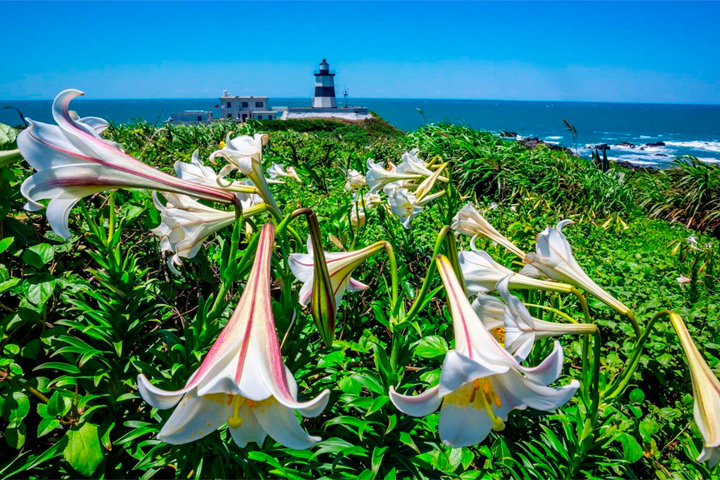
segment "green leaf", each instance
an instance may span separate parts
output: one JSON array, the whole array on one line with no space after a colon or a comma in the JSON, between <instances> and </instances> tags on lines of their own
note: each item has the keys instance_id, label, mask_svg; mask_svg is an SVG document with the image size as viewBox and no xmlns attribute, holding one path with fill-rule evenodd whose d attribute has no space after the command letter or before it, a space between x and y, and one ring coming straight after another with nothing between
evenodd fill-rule
<instances>
[{"instance_id":1,"label":"green leaf","mask_svg":"<svg viewBox=\"0 0 720 480\"><path fill-rule=\"evenodd\" d=\"M13 448L18 449L22 448L25 442L26 434L26 427L24 423L14 424L16 423L11 423L5 431L5 438L9 446Z\"/></svg>"},{"instance_id":2,"label":"green leaf","mask_svg":"<svg viewBox=\"0 0 720 480\"><path fill-rule=\"evenodd\" d=\"M41 276L35 276L25 281L23 285L23 289L28 301L38 306L42 306L51 297L57 281L52 276L46 275Z\"/></svg>"},{"instance_id":3,"label":"green leaf","mask_svg":"<svg viewBox=\"0 0 720 480\"><path fill-rule=\"evenodd\" d=\"M626 433L623 433L620 437L620 441L622 445L624 459L630 463L634 463L642 458L643 452L642 448L635 438L633 436Z\"/></svg>"},{"instance_id":4,"label":"green leaf","mask_svg":"<svg viewBox=\"0 0 720 480\"><path fill-rule=\"evenodd\" d=\"M427 336L417 342L414 351L415 355L425 358L432 358L447 354L448 349L448 345L444 338L433 335L431 336Z\"/></svg>"},{"instance_id":5,"label":"green leaf","mask_svg":"<svg viewBox=\"0 0 720 480\"><path fill-rule=\"evenodd\" d=\"M29 248L23 253L22 258L25 264L39 269L44 265L52 260L54 256L54 252L51 245L42 243L42 244L35 245Z\"/></svg>"},{"instance_id":6,"label":"green leaf","mask_svg":"<svg viewBox=\"0 0 720 480\"><path fill-rule=\"evenodd\" d=\"M8 249L13 242L14 241L14 237L7 237L0 240L0 253L1 253Z\"/></svg>"},{"instance_id":7,"label":"green leaf","mask_svg":"<svg viewBox=\"0 0 720 480\"><path fill-rule=\"evenodd\" d=\"M54 417L57 416L65 416L70 410L72 406L72 398L62 395L59 391L55 391L51 397L48 403L47 408L47 414Z\"/></svg>"},{"instance_id":8,"label":"green leaf","mask_svg":"<svg viewBox=\"0 0 720 480\"><path fill-rule=\"evenodd\" d=\"M8 356L13 357L17 356L20 352L20 348L18 345L10 343L10 344L5 345L4 349L3 350L4 354Z\"/></svg>"},{"instance_id":9,"label":"green leaf","mask_svg":"<svg viewBox=\"0 0 720 480\"><path fill-rule=\"evenodd\" d=\"M46 418L41 420L38 426L38 432L37 436L41 437L51 432L60 426L60 421L55 418Z\"/></svg>"},{"instance_id":10,"label":"green leaf","mask_svg":"<svg viewBox=\"0 0 720 480\"><path fill-rule=\"evenodd\" d=\"M639 388L635 388L630 392L629 397L630 401L634 403L641 403L644 401L645 397L644 392Z\"/></svg>"},{"instance_id":11,"label":"green leaf","mask_svg":"<svg viewBox=\"0 0 720 480\"><path fill-rule=\"evenodd\" d=\"M15 148L15 144L17 137L17 131L13 128L5 124L0 123L0 150L13 149Z\"/></svg>"},{"instance_id":12,"label":"green leaf","mask_svg":"<svg viewBox=\"0 0 720 480\"><path fill-rule=\"evenodd\" d=\"M103 451L99 439L97 425L86 423L79 428L73 429L67 432L68 439L68 443L63 451L63 455L66 460L77 472L87 477L91 476L95 471L103 459Z\"/></svg>"},{"instance_id":13,"label":"green leaf","mask_svg":"<svg viewBox=\"0 0 720 480\"><path fill-rule=\"evenodd\" d=\"M16 391L6 398L3 407L3 417L7 419L9 423L20 424L30 411L30 402L27 396L22 392Z\"/></svg>"}]
</instances>

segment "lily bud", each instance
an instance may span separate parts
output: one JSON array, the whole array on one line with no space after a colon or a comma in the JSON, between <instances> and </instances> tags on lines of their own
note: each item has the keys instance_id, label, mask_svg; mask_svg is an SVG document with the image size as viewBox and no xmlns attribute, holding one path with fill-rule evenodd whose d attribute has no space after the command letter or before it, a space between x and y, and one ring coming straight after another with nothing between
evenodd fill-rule
<instances>
[{"instance_id":1,"label":"lily bud","mask_svg":"<svg viewBox=\"0 0 720 480\"><path fill-rule=\"evenodd\" d=\"M707 462L712 468L720 462L720 383L697 348L680 316L674 312L670 312L669 317L679 339L686 356L690 371L694 401L694 418L704 440L704 447L697 461Z\"/></svg>"}]
</instances>

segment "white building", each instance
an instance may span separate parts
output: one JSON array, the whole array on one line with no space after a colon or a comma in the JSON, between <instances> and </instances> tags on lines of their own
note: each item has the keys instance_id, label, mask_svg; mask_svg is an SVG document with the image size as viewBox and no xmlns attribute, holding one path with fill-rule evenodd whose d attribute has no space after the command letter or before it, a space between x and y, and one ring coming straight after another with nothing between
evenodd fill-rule
<instances>
[{"instance_id":1,"label":"white building","mask_svg":"<svg viewBox=\"0 0 720 480\"><path fill-rule=\"evenodd\" d=\"M212 112L203 110L190 110L182 112L173 113L167 122L174 123L208 123L212 121Z\"/></svg>"},{"instance_id":2,"label":"white building","mask_svg":"<svg viewBox=\"0 0 720 480\"><path fill-rule=\"evenodd\" d=\"M245 122L252 119L257 120L269 120L274 119L276 112L270 109L268 96L230 96L226 90L221 98L220 96L221 105L222 119L233 119L239 122Z\"/></svg>"},{"instance_id":3,"label":"white building","mask_svg":"<svg viewBox=\"0 0 720 480\"><path fill-rule=\"evenodd\" d=\"M312 107L315 108L336 108L336 97L334 83L335 72L329 70L329 65L325 58L323 58L318 70L314 72L315 80L315 89Z\"/></svg>"}]
</instances>

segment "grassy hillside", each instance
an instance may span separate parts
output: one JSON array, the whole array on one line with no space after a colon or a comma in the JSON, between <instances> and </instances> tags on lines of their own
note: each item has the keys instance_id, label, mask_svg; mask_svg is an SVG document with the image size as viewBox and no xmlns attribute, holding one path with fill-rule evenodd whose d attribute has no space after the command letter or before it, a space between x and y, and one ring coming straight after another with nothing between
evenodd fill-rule
<instances>
[{"instance_id":1,"label":"grassy hillside","mask_svg":"<svg viewBox=\"0 0 720 480\"><path fill-rule=\"evenodd\" d=\"M222 250L232 237L230 227L210 239L195 258L186 261L182 277L170 274L156 238L147 233L160 222L149 193L140 191L96 194L70 212L71 241L64 242L49 229L44 213L25 213L18 185L32 170L22 161L4 169L0 202L4 213L0 240L1 352L0 389L4 456L0 461L1 476L78 477L82 463L94 463L93 476L208 478L519 478L708 478L712 472L695 461L703 442L693 421L690 376L671 324L662 318L651 333L639 366L619 401L601 404L597 429L578 456L582 404L577 397L551 415L530 410L512 413L505 428L474 447L456 449L442 444L437 433L437 414L418 419L401 414L389 401L387 390L393 383L383 365L391 346L385 301L387 257L374 256L352 274L370 287L340 304L336 343L324 348L305 309L294 321L282 299L288 286L279 281L274 287L277 329L283 342L283 354L303 393L311 397L327 387L333 392L329 406L321 416L303 421L309 432L324 439L312 451L284 449L268 438L262 447L237 448L224 429L194 443L174 447L154 439L168 413L150 409L137 394L136 377L140 371L184 382L224 324L243 289L241 285L231 286L229 306L218 319L208 319L205 306L217 290ZM451 181L465 200L477 205L492 224L525 251L534 251L535 234L567 217L575 221L566 231L580 265L604 288L635 311L641 327L658 311L669 307L680 313L716 375L720 374L720 295L719 291L720 167L689 160L662 172L633 171L616 166L605 173L589 161L541 146L531 150L488 133L451 125L432 125L405 134L377 118L360 125L317 120L155 128L147 124L114 125L104 134L136 158L169 172L176 160L189 161L194 150L205 160L229 134L270 133L264 159L294 167L304 182L272 186L282 209L310 207L317 213L327 250L354 249L385 239L394 245L402 292L414 298L431 263L436 236L452 214L441 201L428 205L407 230L383 208L368 209L364 226L355 229L350 221L351 195L344 188L346 169L365 171L367 158L397 163L404 152L417 147L422 158L440 157L451 164ZM454 343L442 288L402 333L399 382L403 389L436 383L446 350ZM601 382L611 382L632 355L634 334L630 324L599 301L590 299L590 310L602 334ZM577 320L583 316L577 300L552 294L528 293L524 299L529 305L551 305ZM561 339L566 358L563 382L581 377L583 342L570 336ZM481 239L477 244L515 271L520 264L499 246ZM109 225L111 208L118 216L115 238L103 240L91 225ZM551 349L550 340L537 343L532 359ZM530 307L537 318L554 318L546 309ZM67 450L82 437L93 446ZM468 237L460 236L460 247L468 250ZM682 275L691 280L681 285L676 279ZM299 237L308 235L298 223Z\"/></svg>"}]
</instances>

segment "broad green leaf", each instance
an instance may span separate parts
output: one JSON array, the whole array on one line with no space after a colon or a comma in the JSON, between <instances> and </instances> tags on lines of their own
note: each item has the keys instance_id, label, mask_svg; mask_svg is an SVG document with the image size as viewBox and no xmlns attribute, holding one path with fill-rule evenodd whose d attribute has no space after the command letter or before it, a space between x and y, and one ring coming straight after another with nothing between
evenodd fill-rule
<instances>
[{"instance_id":1,"label":"broad green leaf","mask_svg":"<svg viewBox=\"0 0 720 480\"><path fill-rule=\"evenodd\" d=\"M26 427L24 423L11 423L6 429L4 433L8 445L15 449L19 449L22 448L25 442L26 434Z\"/></svg>"},{"instance_id":2,"label":"broad green leaf","mask_svg":"<svg viewBox=\"0 0 720 480\"><path fill-rule=\"evenodd\" d=\"M44 265L52 260L54 256L54 252L51 245L42 243L44 244L35 245L29 248L23 253L22 258L25 264L39 269Z\"/></svg>"},{"instance_id":3,"label":"broad green leaf","mask_svg":"<svg viewBox=\"0 0 720 480\"><path fill-rule=\"evenodd\" d=\"M63 456L76 471L84 476L88 477L93 474L103 459L103 453L98 434L97 425L86 423L80 427L67 431L68 441L67 445L63 451Z\"/></svg>"},{"instance_id":4,"label":"broad green leaf","mask_svg":"<svg viewBox=\"0 0 720 480\"><path fill-rule=\"evenodd\" d=\"M44 305L52 295L56 284L56 279L48 275L43 275L39 276L34 276L24 282L23 289L28 301L35 305L40 306Z\"/></svg>"},{"instance_id":5,"label":"broad green leaf","mask_svg":"<svg viewBox=\"0 0 720 480\"><path fill-rule=\"evenodd\" d=\"M423 338L417 342L414 350L414 354L423 358L433 358L446 354L448 350L448 345L444 338L435 335L431 335Z\"/></svg>"},{"instance_id":6,"label":"broad green leaf","mask_svg":"<svg viewBox=\"0 0 720 480\"><path fill-rule=\"evenodd\" d=\"M26 417L30 410L30 400L23 392L15 391L10 396L6 397L3 406L3 417L11 423L18 424Z\"/></svg>"},{"instance_id":7,"label":"broad green leaf","mask_svg":"<svg viewBox=\"0 0 720 480\"><path fill-rule=\"evenodd\" d=\"M69 412L72 407L72 398L61 394L60 391L55 391L51 397L48 403L47 408L47 414L51 416L65 416Z\"/></svg>"},{"instance_id":8,"label":"broad green leaf","mask_svg":"<svg viewBox=\"0 0 720 480\"><path fill-rule=\"evenodd\" d=\"M633 463L641 459L643 454L643 449L637 441L633 436L626 433L623 433L620 437L620 441L622 445L624 459L630 463Z\"/></svg>"},{"instance_id":9,"label":"broad green leaf","mask_svg":"<svg viewBox=\"0 0 720 480\"><path fill-rule=\"evenodd\" d=\"M6 250L10 247L14 240L14 237L7 237L0 240L0 253L4 252Z\"/></svg>"},{"instance_id":10,"label":"broad green leaf","mask_svg":"<svg viewBox=\"0 0 720 480\"><path fill-rule=\"evenodd\" d=\"M0 123L0 150L7 150L16 148L16 141L18 133L15 129L6 124Z\"/></svg>"},{"instance_id":11,"label":"broad green leaf","mask_svg":"<svg viewBox=\"0 0 720 480\"><path fill-rule=\"evenodd\" d=\"M38 425L38 431L37 436L40 437L44 436L48 434L60 426L60 421L55 418L43 418Z\"/></svg>"}]
</instances>

